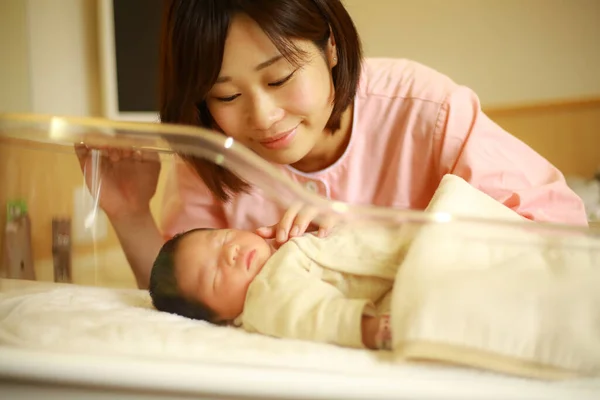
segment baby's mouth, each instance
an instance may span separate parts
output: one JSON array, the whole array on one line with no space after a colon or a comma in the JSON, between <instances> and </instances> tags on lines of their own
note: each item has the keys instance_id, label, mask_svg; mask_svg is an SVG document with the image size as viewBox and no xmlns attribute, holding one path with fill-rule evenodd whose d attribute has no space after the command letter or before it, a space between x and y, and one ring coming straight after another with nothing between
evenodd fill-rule
<instances>
[{"instance_id":1,"label":"baby's mouth","mask_svg":"<svg viewBox=\"0 0 600 400\"><path fill-rule=\"evenodd\" d=\"M247 270L249 270L252 264L252 262L256 253L256 250L251 250L253 251L248 252L246 256L246 266Z\"/></svg>"}]
</instances>

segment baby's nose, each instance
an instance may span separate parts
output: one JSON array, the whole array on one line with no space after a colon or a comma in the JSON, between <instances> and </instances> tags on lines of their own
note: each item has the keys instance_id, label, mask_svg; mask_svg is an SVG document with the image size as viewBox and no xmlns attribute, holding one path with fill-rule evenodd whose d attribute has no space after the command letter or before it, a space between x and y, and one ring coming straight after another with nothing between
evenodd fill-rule
<instances>
[{"instance_id":1,"label":"baby's nose","mask_svg":"<svg viewBox=\"0 0 600 400\"><path fill-rule=\"evenodd\" d=\"M237 245L228 245L225 250L225 254L226 260L228 264L233 265L235 262L237 258L239 251L239 246Z\"/></svg>"}]
</instances>

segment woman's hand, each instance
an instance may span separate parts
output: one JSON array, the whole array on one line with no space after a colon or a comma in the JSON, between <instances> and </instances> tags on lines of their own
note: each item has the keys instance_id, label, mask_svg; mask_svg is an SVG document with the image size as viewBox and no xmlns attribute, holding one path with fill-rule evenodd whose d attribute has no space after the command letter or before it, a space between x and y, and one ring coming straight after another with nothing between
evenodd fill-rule
<instances>
[{"instance_id":1,"label":"woman's hand","mask_svg":"<svg viewBox=\"0 0 600 400\"><path fill-rule=\"evenodd\" d=\"M92 149L84 145L76 145L75 149L87 186L93 196L99 196L98 202L99 206L111 220L130 217L134 218L150 211L149 204L156 191L161 166L158 154L154 152L146 152L109 148L95 149L101 151L98 166L99 171L93 171L94 161L92 155ZM93 187L94 176L98 177L97 183L99 187L98 193L92 192L98 189Z\"/></svg>"},{"instance_id":2,"label":"woman's hand","mask_svg":"<svg viewBox=\"0 0 600 400\"><path fill-rule=\"evenodd\" d=\"M262 227L256 230L257 234L265 239L275 239L277 244L281 245L286 242L291 238L300 236L307 232L316 232L319 237L326 237L335 224L333 217L321 216L317 209L313 207L306 206L302 203L296 203L287 210L281 220L276 224L270 226Z\"/></svg>"}]
</instances>

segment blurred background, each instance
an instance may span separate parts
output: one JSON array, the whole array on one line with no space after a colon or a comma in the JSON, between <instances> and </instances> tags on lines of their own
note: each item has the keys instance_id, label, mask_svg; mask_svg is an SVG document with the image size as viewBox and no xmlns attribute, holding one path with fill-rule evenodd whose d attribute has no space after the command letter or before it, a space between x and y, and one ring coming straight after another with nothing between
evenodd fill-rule
<instances>
[{"instance_id":1,"label":"blurred background","mask_svg":"<svg viewBox=\"0 0 600 400\"><path fill-rule=\"evenodd\" d=\"M476 91L487 114L509 132L526 142L564 172L572 185L593 206L597 200L600 209L600 189L594 177L600 166L600 0L344 0L361 34L366 56L411 58L434 68ZM157 65L161 0L0 0L0 111L100 117L130 120L156 121ZM51 248L57 239L52 230L52 220L60 217L70 220L73 264L69 280L78 283L120 287L134 287L134 281L111 227L100 216L97 241L81 229L82 209L89 203L75 155L44 150L23 148L0 142L0 222L8 221L7 208L10 202L21 200L25 203L31 226L31 262L21 267L22 273L29 268L38 280L58 280L57 259ZM158 192L153 201L153 210L158 217L162 190L169 162L165 160ZM5 229L0 229L0 242L4 243Z\"/></svg>"}]
</instances>

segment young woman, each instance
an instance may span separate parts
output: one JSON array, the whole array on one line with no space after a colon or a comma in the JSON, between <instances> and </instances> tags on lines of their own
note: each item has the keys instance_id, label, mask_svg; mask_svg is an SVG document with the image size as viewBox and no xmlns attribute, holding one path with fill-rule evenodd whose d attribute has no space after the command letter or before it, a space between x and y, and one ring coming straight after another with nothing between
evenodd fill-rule
<instances>
[{"instance_id":1,"label":"young woman","mask_svg":"<svg viewBox=\"0 0 600 400\"><path fill-rule=\"evenodd\" d=\"M406 59L363 59L360 41L352 20L340 0L173 0L166 3L163 37L160 116L163 122L209 127L231 137L282 169L291 179L328 198L351 203L420 210L425 208L444 174L454 173L520 214L534 220L587 225L582 201L568 188L561 173L545 159L497 125L482 112L476 93L434 70ZM189 157L176 162L166 188L160 230L149 211L149 202L155 191L158 172L157 163L140 163L124 155L114 154L114 162L105 166L115 173L105 174L100 204L110 218L141 287L147 288L151 264L165 238L196 227L251 229L281 242L306 230L312 218L300 209L283 210L232 174L215 165ZM87 162L83 151L79 160Z\"/></svg>"}]
</instances>

